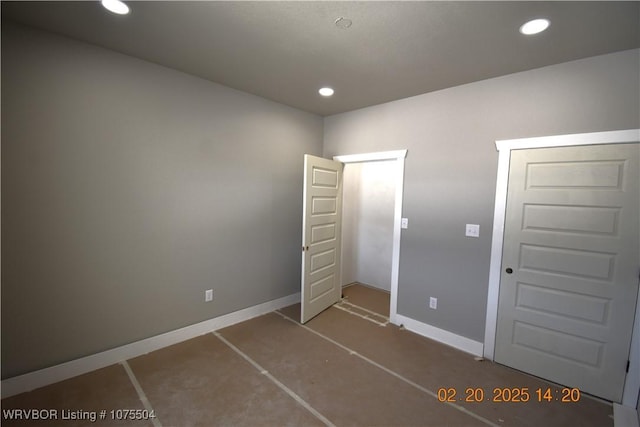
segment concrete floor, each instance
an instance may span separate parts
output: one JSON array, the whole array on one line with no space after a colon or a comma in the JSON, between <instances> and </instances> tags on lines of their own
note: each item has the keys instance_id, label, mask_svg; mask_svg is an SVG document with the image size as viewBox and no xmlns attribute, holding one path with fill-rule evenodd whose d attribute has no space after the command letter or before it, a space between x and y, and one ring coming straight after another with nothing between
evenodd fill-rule
<instances>
[{"instance_id":1,"label":"concrete floor","mask_svg":"<svg viewBox=\"0 0 640 427\"><path fill-rule=\"evenodd\" d=\"M388 293L357 285L344 289L345 303L341 308L332 307L304 325L299 325L299 304L96 371L27 393L2 400L2 409L53 409L57 411L58 421L9 421L3 415L2 426L91 426L95 425L168 426L313 426L317 425L362 426L613 426L611 405L583 395L577 403L538 401L535 389L556 389L555 385L491 362L475 360L473 356L422 337L392 325L380 326L388 314ZM493 402L494 389L521 389L527 387L531 396L529 402ZM155 419L113 420L124 415L123 409L136 409L144 419L144 410L154 410ZM467 388L484 394L483 402L464 402ZM456 391L455 402L440 402L444 389ZM92 422L89 413L104 411L105 417Z\"/></svg>"}]
</instances>

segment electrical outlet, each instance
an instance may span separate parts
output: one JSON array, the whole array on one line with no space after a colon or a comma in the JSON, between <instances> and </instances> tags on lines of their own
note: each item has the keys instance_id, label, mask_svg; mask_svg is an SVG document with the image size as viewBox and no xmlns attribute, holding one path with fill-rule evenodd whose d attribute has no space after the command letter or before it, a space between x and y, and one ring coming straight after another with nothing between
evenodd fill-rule
<instances>
[{"instance_id":1,"label":"electrical outlet","mask_svg":"<svg viewBox=\"0 0 640 427\"><path fill-rule=\"evenodd\" d=\"M213 300L213 290L211 289L205 291L205 302L209 302Z\"/></svg>"},{"instance_id":2,"label":"electrical outlet","mask_svg":"<svg viewBox=\"0 0 640 427\"><path fill-rule=\"evenodd\" d=\"M430 298L429 303L429 307L432 309L437 309L437 298L431 297Z\"/></svg>"}]
</instances>

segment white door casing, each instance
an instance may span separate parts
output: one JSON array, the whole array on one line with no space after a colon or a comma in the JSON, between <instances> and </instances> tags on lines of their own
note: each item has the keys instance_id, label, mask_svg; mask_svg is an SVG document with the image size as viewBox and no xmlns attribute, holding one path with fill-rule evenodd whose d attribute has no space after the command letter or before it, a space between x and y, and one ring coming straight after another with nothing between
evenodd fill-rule
<instances>
[{"instance_id":1,"label":"white door casing","mask_svg":"<svg viewBox=\"0 0 640 427\"><path fill-rule=\"evenodd\" d=\"M625 377L638 288L639 242L640 178L638 173L640 153L638 144L600 145L513 150L511 154L499 300L495 361L612 401L620 401Z\"/></svg>"},{"instance_id":2,"label":"white door casing","mask_svg":"<svg viewBox=\"0 0 640 427\"><path fill-rule=\"evenodd\" d=\"M391 264L390 314L389 319L390 323L398 325L397 312L397 305L399 270L400 247L401 233L401 224L404 182L404 175L405 159L409 150L401 150L334 156L333 159L346 164L351 163L370 162L374 161L395 160L396 164L395 181L395 198L393 226L392 258Z\"/></svg>"},{"instance_id":3,"label":"white door casing","mask_svg":"<svg viewBox=\"0 0 640 427\"><path fill-rule=\"evenodd\" d=\"M604 144L635 143L640 142L640 128L627 130L565 135L496 141L496 146L499 152L496 188L489 282L488 291L484 346L484 357L493 361L496 339L496 329L498 313L498 299L500 287L505 216L509 167L511 151L518 149ZM625 381L624 393L622 399L622 404L631 407L636 404L640 385L640 352L631 350L630 357L630 368ZM633 332L632 343L640 342L640 329L636 327Z\"/></svg>"},{"instance_id":4,"label":"white door casing","mask_svg":"<svg viewBox=\"0 0 640 427\"><path fill-rule=\"evenodd\" d=\"M340 263L342 200L342 163L305 154L304 159L302 262L301 323L305 323L318 314L338 301L341 297Z\"/></svg>"}]
</instances>

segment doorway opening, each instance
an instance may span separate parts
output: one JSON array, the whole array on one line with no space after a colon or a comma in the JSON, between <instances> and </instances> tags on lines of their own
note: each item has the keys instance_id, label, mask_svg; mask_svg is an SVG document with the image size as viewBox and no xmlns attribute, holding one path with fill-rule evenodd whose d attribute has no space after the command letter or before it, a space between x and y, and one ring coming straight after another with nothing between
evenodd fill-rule
<instances>
[{"instance_id":1,"label":"doorway opening","mask_svg":"<svg viewBox=\"0 0 640 427\"><path fill-rule=\"evenodd\" d=\"M341 156L335 156L334 159L345 164L343 179L343 225L342 260L342 285L357 282L388 291L390 295L389 321L396 325L400 237L404 175L404 161L408 150L393 151Z\"/></svg>"},{"instance_id":2,"label":"doorway opening","mask_svg":"<svg viewBox=\"0 0 640 427\"><path fill-rule=\"evenodd\" d=\"M384 160L372 162L352 163L344 166L343 175L342 259L342 286L357 283L390 292L391 286L391 270L395 192L395 161Z\"/></svg>"}]
</instances>

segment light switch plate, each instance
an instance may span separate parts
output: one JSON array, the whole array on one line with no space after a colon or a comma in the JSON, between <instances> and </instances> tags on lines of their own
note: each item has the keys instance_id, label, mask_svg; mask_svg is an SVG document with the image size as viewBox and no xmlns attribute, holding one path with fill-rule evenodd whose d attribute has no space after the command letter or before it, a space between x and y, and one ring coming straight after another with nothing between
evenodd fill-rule
<instances>
[{"instance_id":1,"label":"light switch plate","mask_svg":"<svg viewBox=\"0 0 640 427\"><path fill-rule=\"evenodd\" d=\"M470 237L479 237L479 225L477 224L466 224L466 227L465 236Z\"/></svg>"},{"instance_id":2,"label":"light switch plate","mask_svg":"<svg viewBox=\"0 0 640 427\"><path fill-rule=\"evenodd\" d=\"M401 228L404 229L408 229L408 218L401 218Z\"/></svg>"}]
</instances>

